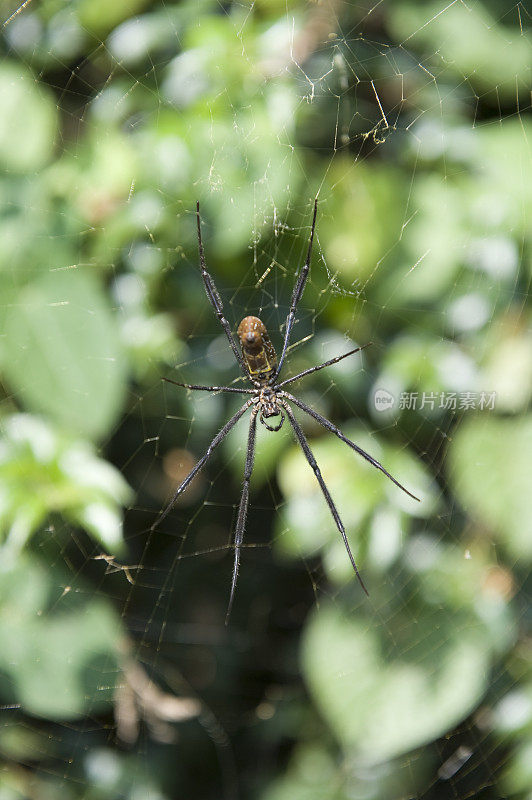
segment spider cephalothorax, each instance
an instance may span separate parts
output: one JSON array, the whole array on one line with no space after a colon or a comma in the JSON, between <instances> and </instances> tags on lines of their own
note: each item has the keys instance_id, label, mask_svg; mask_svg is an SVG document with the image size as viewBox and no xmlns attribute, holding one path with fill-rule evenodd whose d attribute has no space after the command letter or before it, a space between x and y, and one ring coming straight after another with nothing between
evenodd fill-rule
<instances>
[{"instance_id":1,"label":"spider cephalothorax","mask_svg":"<svg viewBox=\"0 0 532 800\"><path fill-rule=\"evenodd\" d=\"M273 388L266 386L261 389L258 395L259 414L261 423L270 431L275 432L281 429L284 419L284 415L279 397ZM277 425L271 425L266 421L268 418L280 416L280 419Z\"/></svg>"},{"instance_id":2,"label":"spider cephalothorax","mask_svg":"<svg viewBox=\"0 0 532 800\"><path fill-rule=\"evenodd\" d=\"M249 487L254 461L257 414L265 427L272 432L280 431L286 414L301 448L314 473L343 541L355 573L363 589L367 592L356 565L343 524L301 427L291 408L291 403L310 416L384 474L397 486L413 499L419 500L401 484L373 457L349 439L329 420L282 388L304 376L325 368L363 349L359 347L300 373L279 383L278 379L286 355L297 306L301 298L309 273L317 210L316 199L306 260L298 275L292 295L290 309L286 318L283 345L279 361L264 324L258 317L248 316L243 319L236 332L242 349L239 348L223 312L223 305L213 280L207 270L202 242L198 202L196 210L200 266L207 296L226 335L243 375L250 380L254 388L193 385L165 379L169 382L191 390L233 393L251 396L214 437L206 452L175 491L173 496L152 527L153 530L168 514L179 496L186 488L216 448L247 410L251 410L243 485L234 539L234 563L230 596L226 618L227 625L234 597L249 498ZM271 426L266 420L279 416L278 425Z\"/></svg>"}]
</instances>

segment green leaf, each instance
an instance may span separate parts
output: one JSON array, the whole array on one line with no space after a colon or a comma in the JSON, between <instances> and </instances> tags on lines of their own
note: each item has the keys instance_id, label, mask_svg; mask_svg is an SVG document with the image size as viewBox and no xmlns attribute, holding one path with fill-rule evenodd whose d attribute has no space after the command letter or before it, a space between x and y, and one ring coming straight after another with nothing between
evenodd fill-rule
<instances>
[{"instance_id":1,"label":"green leaf","mask_svg":"<svg viewBox=\"0 0 532 800\"><path fill-rule=\"evenodd\" d=\"M88 712L97 714L112 698L111 690L115 681L119 640L122 635L121 625L110 604L97 597L91 598L77 592L73 598L67 591L60 600L54 599L58 586L68 586L67 576L59 576L43 569L36 559L19 559L15 568L2 572L2 591L0 597L0 638L3 644L0 653L0 670L9 676L9 702L20 702L25 712L59 720L76 717ZM30 592L31 601L20 602ZM5 680L2 694L6 697Z\"/></svg>"},{"instance_id":2,"label":"green leaf","mask_svg":"<svg viewBox=\"0 0 532 800\"><path fill-rule=\"evenodd\" d=\"M57 124L55 103L52 94L41 84L37 83L33 75L17 64L6 62L0 66L0 94L2 106L0 117L0 163L9 170L20 172L30 172L38 169L45 164L52 155Z\"/></svg>"},{"instance_id":3,"label":"green leaf","mask_svg":"<svg viewBox=\"0 0 532 800\"><path fill-rule=\"evenodd\" d=\"M120 507L132 501L132 493L122 476L112 465L97 457L89 444L60 435L50 426L29 414L17 414L3 420L0 448L0 539L6 538L2 548L2 563L17 557L31 535L54 513L59 513L74 524L87 530L111 553L115 553L122 548L122 517Z\"/></svg>"},{"instance_id":4,"label":"green leaf","mask_svg":"<svg viewBox=\"0 0 532 800\"><path fill-rule=\"evenodd\" d=\"M416 616L402 616L395 634L376 620L369 622L344 613L336 606L325 604L312 615L304 637L302 654L304 675L322 714L344 747L361 762L372 765L400 755L435 739L450 729L473 710L486 689L489 663L489 640L485 630L472 614L428 607Z\"/></svg>"},{"instance_id":5,"label":"green leaf","mask_svg":"<svg viewBox=\"0 0 532 800\"><path fill-rule=\"evenodd\" d=\"M339 154L327 172L324 189L328 202L320 206L319 229L320 241L323 240L324 255L328 268L334 273L338 272L340 283L362 285L371 278L382 257L394 244L401 233L402 220L397 199L403 189L406 194L407 188L403 184L403 176L397 171L393 171L389 165L384 169L374 162L370 167L362 161L347 182L344 177L351 169L350 159ZM386 227L381 224L383 217L388 221Z\"/></svg>"},{"instance_id":6,"label":"green leaf","mask_svg":"<svg viewBox=\"0 0 532 800\"><path fill-rule=\"evenodd\" d=\"M342 800L349 796L343 790L342 780L337 773L337 767L334 761L324 748L314 744L306 744L299 747L292 757L288 768L278 780L273 782L261 796L262 800Z\"/></svg>"},{"instance_id":7,"label":"green leaf","mask_svg":"<svg viewBox=\"0 0 532 800\"><path fill-rule=\"evenodd\" d=\"M449 453L449 477L458 498L467 512L490 532L498 536L504 543L514 559L532 561L532 494L530 490L530 466L532 462L532 416L516 419L498 419L494 417L478 416L463 423L452 441Z\"/></svg>"},{"instance_id":8,"label":"green leaf","mask_svg":"<svg viewBox=\"0 0 532 800\"><path fill-rule=\"evenodd\" d=\"M439 61L463 80L465 75L473 85L483 90L496 89L498 96L509 101L515 98L517 76L526 74L530 66L530 45L527 38L519 28L502 25L492 16L484 3L476 2L465 4L452 2L444 8L440 3L433 2L420 4L403 2L392 5L388 22L393 35L410 40L413 47L436 54Z\"/></svg>"},{"instance_id":9,"label":"green leaf","mask_svg":"<svg viewBox=\"0 0 532 800\"><path fill-rule=\"evenodd\" d=\"M7 314L5 336L5 372L10 385L28 408L46 413L66 428L91 437L100 437L107 434L120 412L126 388L126 365L114 320L101 289L92 277L78 270L45 274L21 291Z\"/></svg>"},{"instance_id":10,"label":"green leaf","mask_svg":"<svg viewBox=\"0 0 532 800\"><path fill-rule=\"evenodd\" d=\"M104 33L124 20L127 19L147 5L147 0L116 0L112 3L105 2L105 0L80 0L76 5L81 24L89 30L97 38L101 37Z\"/></svg>"}]
</instances>

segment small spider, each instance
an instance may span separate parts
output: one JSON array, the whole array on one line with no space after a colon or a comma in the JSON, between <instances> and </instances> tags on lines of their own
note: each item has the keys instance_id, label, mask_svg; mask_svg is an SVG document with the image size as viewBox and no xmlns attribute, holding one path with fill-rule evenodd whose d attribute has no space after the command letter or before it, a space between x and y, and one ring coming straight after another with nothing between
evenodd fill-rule
<instances>
[{"instance_id":1,"label":"small spider","mask_svg":"<svg viewBox=\"0 0 532 800\"><path fill-rule=\"evenodd\" d=\"M199 202L196 207L196 212L200 266L207 296L226 335L243 375L250 380L254 388L194 385L182 383L165 378L167 382L192 390L252 395L214 437L203 456L175 491L171 499L154 524L152 530L168 515L180 494L184 491L218 446L247 410L251 408L248 442L244 473L244 480L234 539L234 562L230 595L225 622L228 623L233 603L240 562L241 548L248 509L249 487L254 461L257 416L268 431L279 431L284 421L286 413L301 448L316 477L343 541L355 573L366 595L368 594L354 559L343 524L301 427L294 415L290 405L291 402L336 436L383 473L396 485L415 500L420 500L401 484L373 457L349 439L327 419L282 388L305 376L325 368L363 349L359 347L311 368L281 382L277 382L287 351L297 306L301 298L309 273L317 211L316 198L306 260L296 281L286 322L283 346L279 361L264 323L258 317L246 316L237 328L240 350L224 315L222 302L211 275L207 272L201 233Z\"/></svg>"}]
</instances>

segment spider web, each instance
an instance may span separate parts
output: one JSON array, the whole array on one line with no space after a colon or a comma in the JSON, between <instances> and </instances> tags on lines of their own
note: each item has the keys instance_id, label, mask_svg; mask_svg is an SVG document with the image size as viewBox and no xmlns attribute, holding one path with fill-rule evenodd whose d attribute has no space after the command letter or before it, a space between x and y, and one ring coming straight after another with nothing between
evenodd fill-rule
<instances>
[{"instance_id":1,"label":"spider web","mask_svg":"<svg viewBox=\"0 0 532 800\"><path fill-rule=\"evenodd\" d=\"M6 119L0 125L3 207L0 365L4 383L0 509L5 537L3 570L0 744L5 762L0 797L116 798L472 798L529 797L532 717L526 586L530 556L529 462L531 453L530 228L530 12L524 3L222 3L198 2L69 3L32 1L5 8L0 78ZM297 313L283 378L370 341L364 351L288 388L337 425L422 499L419 506L309 419L301 421L342 519L371 597L363 596L316 480L285 425L277 435L260 429L238 586L230 626L224 627L247 437L245 420L236 426L158 529L150 528L173 492L238 405L238 397L181 390L160 379L241 386L233 356L206 297L197 265L194 202L200 201L206 259L233 332L248 313L262 318L279 353L296 272L305 260L315 196L319 201L311 274Z\"/></svg>"}]
</instances>

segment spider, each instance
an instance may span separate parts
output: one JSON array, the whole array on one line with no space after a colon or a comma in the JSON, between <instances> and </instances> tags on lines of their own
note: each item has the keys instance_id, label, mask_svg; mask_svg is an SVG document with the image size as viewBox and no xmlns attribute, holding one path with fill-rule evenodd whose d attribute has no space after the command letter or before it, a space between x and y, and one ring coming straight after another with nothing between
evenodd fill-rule
<instances>
[{"instance_id":1,"label":"spider","mask_svg":"<svg viewBox=\"0 0 532 800\"><path fill-rule=\"evenodd\" d=\"M212 278L207 270L201 232L199 201L196 205L196 217L200 268L207 296L224 331L243 375L253 383L253 388L187 384L164 378L168 382L190 390L232 393L251 396L213 438L205 453L178 487L154 524L152 530L169 514L177 499L208 460L212 453L246 412L251 409L243 485L234 538L234 561L230 594L225 621L227 626L232 609L240 564L241 551L249 501L249 488L254 462L257 416L268 431L275 432L280 430L287 416L300 446L315 475L342 539L356 576L364 592L368 594L352 553L343 524L304 433L291 408L293 404L335 435L385 475L412 499L419 500L390 474L377 460L348 438L329 420L285 390L286 386L305 376L332 365L368 346L358 347L282 381L278 380L286 356L298 304L302 296L309 273L317 212L316 198L306 260L298 276L293 290L289 312L286 318L283 346L278 360L266 328L259 318L249 315L241 321L237 331L240 349L224 314L222 301Z\"/></svg>"}]
</instances>

